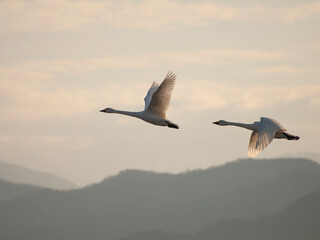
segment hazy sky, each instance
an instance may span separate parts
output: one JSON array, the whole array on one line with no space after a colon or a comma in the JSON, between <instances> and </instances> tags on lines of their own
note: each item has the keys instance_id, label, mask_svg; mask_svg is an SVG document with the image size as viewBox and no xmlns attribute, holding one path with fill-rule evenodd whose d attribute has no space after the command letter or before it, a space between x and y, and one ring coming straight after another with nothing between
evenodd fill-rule
<instances>
[{"instance_id":1,"label":"hazy sky","mask_svg":"<svg viewBox=\"0 0 320 240\"><path fill-rule=\"evenodd\" d=\"M240 128L215 126L212 122L220 119L251 123L263 116L275 118L287 128L289 132L301 136L301 141L276 140L257 157L274 157L297 152L320 152L320 1L272 0L221 1L143 0L99 1L79 0L0 0L0 160L60 175L82 185L95 182L128 168L175 172L218 165L228 161L246 157L250 132ZM134 111L143 110L145 96L153 81L162 82L168 70L175 71L177 78L167 118L181 126L179 130L151 125L140 120L119 115L102 114L99 110L106 107Z\"/></svg>"}]
</instances>

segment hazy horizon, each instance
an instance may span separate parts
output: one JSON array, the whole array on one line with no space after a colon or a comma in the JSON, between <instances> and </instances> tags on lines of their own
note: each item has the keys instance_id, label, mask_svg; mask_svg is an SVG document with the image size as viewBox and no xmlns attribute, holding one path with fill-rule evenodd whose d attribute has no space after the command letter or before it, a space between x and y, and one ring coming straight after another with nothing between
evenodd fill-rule
<instances>
[{"instance_id":1,"label":"hazy horizon","mask_svg":"<svg viewBox=\"0 0 320 240\"><path fill-rule=\"evenodd\" d=\"M40 174L44 176L52 177L58 177L55 181L60 179L66 180L66 184L69 182L76 185L69 189L75 188L73 189L87 187L93 184L97 184L102 182L106 180L117 176L124 172L131 171L139 171L152 173L159 174L168 174L177 175L187 173L194 171L203 171L215 168L223 167L228 164L249 159L259 161L271 160L284 159L303 159L310 160L316 163L320 164L319 154L315 153L297 153L295 154L285 154L281 156L277 157L267 158L251 158L247 157L234 159L229 161L223 162L217 165L211 165L206 167L189 169L184 169L180 171L158 171L153 169L139 168L131 167L133 168L127 168L119 169L119 171L102 177L93 181L84 183L78 183L67 176L63 176L49 171L43 171L34 169L31 167L20 165L15 163L11 163L3 161L0 161L0 164L8 164L13 166L13 170L16 166L18 170L15 174L20 174L20 168L30 172L30 176L32 176L32 173ZM11 173L6 173L4 177L3 175L0 179L11 182L19 184L30 184L22 178L23 179L19 179L19 177L23 177L25 175L11 175ZM34 179L32 185L41 187L42 184L37 179ZM54 189L60 189L50 186L46 187Z\"/></svg>"},{"instance_id":2,"label":"hazy horizon","mask_svg":"<svg viewBox=\"0 0 320 240\"><path fill-rule=\"evenodd\" d=\"M155 1L148 0L120 1L73 1L69 0L49 1L0 0L1 45L0 66L0 160L37 170L56 174L83 186L115 174L124 169L142 169L163 172L181 172L190 169L200 169L241 158L246 158L250 132L243 129L216 126L211 123L221 119L249 123L256 121L263 117L274 118L287 128L288 132L302 137L299 141L274 140L257 158L279 157L286 154L311 153L319 154L320 116L320 72L319 68L320 40L320 1L249 1L239 2L234 0L222 1L169 0ZM139 111L144 109L144 98L153 81L161 82L171 69L177 76L167 117L180 126L179 130L153 126L142 121L124 116L99 113L100 109L107 107L124 110Z\"/></svg>"}]
</instances>

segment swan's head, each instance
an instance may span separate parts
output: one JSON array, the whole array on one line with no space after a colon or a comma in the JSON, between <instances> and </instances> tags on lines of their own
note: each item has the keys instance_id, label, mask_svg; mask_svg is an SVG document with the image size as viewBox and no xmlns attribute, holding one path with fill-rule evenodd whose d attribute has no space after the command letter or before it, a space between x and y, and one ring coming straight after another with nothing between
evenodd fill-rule
<instances>
[{"instance_id":1,"label":"swan's head","mask_svg":"<svg viewBox=\"0 0 320 240\"><path fill-rule=\"evenodd\" d=\"M114 109L110 108L106 108L104 109L99 111L102 112L109 113L113 113L114 111Z\"/></svg>"},{"instance_id":2,"label":"swan's head","mask_svg":"<svg viewBox=\"0 0 320 240\"><path fill-rule=\"evenodd\" d=\"M218 120L220 121L213 122L213 124L220 125L220 126L224 126L228 125L226 121L222 120Z\"/></svg>"}]
</instances>

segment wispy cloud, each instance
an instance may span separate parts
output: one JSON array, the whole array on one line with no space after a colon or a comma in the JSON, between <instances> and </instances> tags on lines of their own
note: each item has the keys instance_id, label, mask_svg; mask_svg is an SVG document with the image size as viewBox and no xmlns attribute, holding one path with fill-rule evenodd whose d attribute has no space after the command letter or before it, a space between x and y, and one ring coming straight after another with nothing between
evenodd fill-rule
<instances>
[{"instance_id":1,"label":"wispy cloud","mask_svg":"<svg viewBox=\"0 0 320 240\"><path fill-rule=\"evenodd\" d=\"M9 0L0 2L0 19L1 27L4 32L8 32L15 31L13 32L40 31L52 31L75 30L85 26L99 22L101 17L102 11L108 14L108 3L104 3L96 1L81 1L59 0L55 1L45 0L44 1L38 0L23 1L19 0Z\"/></svg>"},{"instance_id":2,"label":"wispy cloud","mask_svg":"<svg viewBox=\"0 0 320 240\"><path fill-rule=\"evenodd\" d=\"M251 73L256 74L300 74L304 73L308 71L307 69L303 69L300 67L293 67L285 65L277 65L279 66L266 67L260 68L250 71Z\"/></svg>"},{"instance_id":3,"label":"wispy cloud","mask_svg":"<svg viewBox=\"0 0 320 240\"><path fill-rule=\"evenodd\" d=\"M59 73L59 78L69 75L76 75L80 73L110 69L149 68L159 65L191 66L195 65L204 66L238 63L264 61L268 60L273 61L290 57L286 52L277 52L231 49L224 49L220 50L210 49L187 52L166 52L119 56L108 56L100 58L41 61L27 61L0 67L0 112L3 118L12 119L22 115L27 119L37 119L66 117L79 114L86 114L91 111L96 111L105 106L124 107L135 110L143 109L143 99L149 87L149 83L139 81L131 82L130 86L116 82L118 81L109 82L102 86L93 86L89 89L78 85L76 89L70 89L70 85L62 84L55 80ZM319 104L320 85L263 86L265 85L243 86L236 84L225 84L209 81L196 81L199 79L189 79L179 83L174 92L173 99L183 104L175 106L183 111L185 109L201 110L222 108L228 106L249 110L265 107L301 99L309 99L311 104ZM269 68L262 68L255 70L255 74L278 73L286 74L303 70L293 68L286 65L281 65Z\"/></svg>"},{"instance_id":4,"label":"wispy cloud","mask_svg":"<svg viewBox=\"0 0 320 240\"><path fill-rule=\"evenodd\" d=\"M286 104L297 100L308 99L311 104L319 104L320 85L297 85L287 86L283 85L275 86L256 85L252 86L243 86L235 84L224 84L216 82L206 81L187 82L184 82L176 91L174 98L184 103L181 109L196 110L220 109L226 107L232 107L249 111L272 106L279 104Z\"/></svg>"},{"instance_id":5,"label":"wispy cloud","mask_svg":"<svg viewBox=\"0 0 320 240\"><path fill-rule=\"evenodd\" d=\"M219 65L230 64L242 61L270 60L281 59L286 57L286 54L282 52L260 51L250 50L228 49L221 49L217 50L213 49L208 49L210 50L206 50L187 52L175 52L161 53L150 55L149 57L154 59L154 61L165 61L179 65L215 65Z\"/></svg>"},{"instance_id":6,"label":"wispy cloud","mask_svg":"<svg viewBox=\"0 0 320 240\"><path fill-rule=\"evenodd\" d=\"M3 119L15 119L22 115L24 119L38 120L49 118L61 118L97 111L101 108L109 106L136 110L143 110L143 98L148 90L149 84L138 82L133 83L129 85L124 85L116 82L95 88L87 89L85 87L78 89L62 89L58 87L48 85L48 81L36 82L29 84L21 81L9 84L0 84L0 94L3 99L0 109L1 115ZM249 86L243 86L235 84L225 84L209 81L201 81L189 80L179 84L175 89L172 100L177 111L203 111L213 109L220 109L226 107L232 107L249 111L281 104L287 104L294 101L301 100L306 100L313 105L319 105L320 85L312 84L314 85L270 86L261 85Z\"/></svg>"},{"instance_id":7,"label":"wispy cloud","mask_svg":"<svg viewBox=\"0 0 320 240\"><path fill-rule=\"evenodd\" d=\"M26 61L13 64L6 66L0 67L0 78L4 76L18 77L23 75L28 76L39 75L39 77L50 78L50 73L56 72L63 73L70 73L96 71L102 69L140 68L151 67L157 64L169 64L175 66L204 65L208 66L232 64L247 61L273 60L282 59L288 57L288 54L283 52L262 51L250 50L228 49L220 49L218 50L212 49L204 50L185 52L161 52L133 55L107 56L99 58L75 59L52 60Z\"/></svg>"},{"instance_id":8,"label":"wispy cloud","mask_svg":"<svg viewBox=\"0 0 320 240\"><path fill-rule=\"evenodd\" d=\"M0 94L1 98L0 105L0 113L3 119L15 119L21 116L25 119L37 120L51 118L63 118L75 115L87 114L89 112L95 111L97 112L107 104L121 106L129 106L140 105L143 110L143 98L148 86L141 87L141 83L137 82L129 86L124 86L116 83L112 83L89 89L82 87L75 89L66 88L60 85L56 85L50 81L40 80L24 81L0 80ZM131 89L137 89L134 91Z\"/></svg>"},{"instance_id":9,"label":"wispy cloud","mask_svg":"<svg viewBox=\"0 0 320 240\"><path fill-rule=\"evenodd\" d=\"M167 0L157 1L143 0L135 2L129 1L94 1L82 0L78 1L64 0L51 1L49 0L32 0L28 1L16 0L8 0L0 2L0 26L3 33L9 32L42 31L54 31L77 30L84 27L103 24L112 27L138 29L158 30L172 28L176 27L180 25L187 26L195 26L211 24L216 21L239 21L254 20L289 23L310 17L319 16L320 12L320 2L307 3L291 7L277 7L255 6L239 7L222 4L217 4L207 1L206 2L184 3L180 1L171 1Z\"/></svg>"}]
</instances>

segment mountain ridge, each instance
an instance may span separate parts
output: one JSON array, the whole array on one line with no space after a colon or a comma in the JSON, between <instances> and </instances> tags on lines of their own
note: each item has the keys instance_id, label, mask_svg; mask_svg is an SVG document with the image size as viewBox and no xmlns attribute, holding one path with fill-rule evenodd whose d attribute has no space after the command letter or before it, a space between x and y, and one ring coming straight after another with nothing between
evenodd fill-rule
<instances>
[{"instance_id":1,"label":"mountain ridge","mask_svg":"<svg viewBox=\"0 0 320 240\"><path fill-rule=\"evenodd\" d=\"M40 187L32 185L16 183L5 180L0 178L0 194L1 192L0 199L1 201L5 200L9 200L29 193L34 191L42 189L42 187Z\"/></svg>"},{"instance_id":2,"label":"mountain ridge","mask_svg":"<svg viewBox=\"0 0 320 240\"><path fill-rule=\"evenodd\" d=\"M243 159L220 166L202 170L191 171L180 174L156 173L148 171L134 170L124 171L115 176L109 177L98 183L83 188L69 191L42 190L12 200L0 205L0 226L8 230L0 232L0 239L22 239L17 236L24 236L24 239L40 239L44 232L50 232L54 239L114 239L126 236L139 230L158 229L162 231L179 232L186 234L195 233L209 224L225 219L241 218L248 219L276 213L299 198L320 188L320 165L307 159L294 159L258 160ZM14 229L9 228L13 225L19 226ZM32 222L28 219L32 215Z\"/></svg>"}]
</instances>

